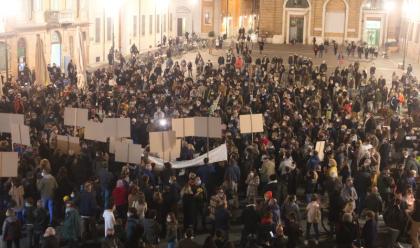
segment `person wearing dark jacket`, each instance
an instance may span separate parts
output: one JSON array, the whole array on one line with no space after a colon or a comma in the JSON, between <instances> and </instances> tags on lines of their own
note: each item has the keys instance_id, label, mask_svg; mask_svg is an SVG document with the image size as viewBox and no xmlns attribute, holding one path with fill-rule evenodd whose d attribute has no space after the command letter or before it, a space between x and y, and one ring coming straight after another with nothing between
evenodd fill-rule
<instances>
[{"instance_id":1,"label":"person wearing dark jacket","mask_svg":"<svg viewBox=\"0 0 420 248\"><path fill-rule=\"evenodd\" d=\"M295 215L295 213L290 213L286 218L284 231L288 238L287 247L288 248L292 248L297 247L297 244L299 240L299 237L302 233L298 221L297 223L297 218Z\"/></svg>"},{"instance_id":2,"label":"person wearing dark jacket","mask_svg":"<svg viewBox=\"0 0 420 248\"><path fill-rule=\"evenodd\" d=\"M225 204L220 206L219 205L216 209L215 214L215 230L222 230L224 233L225 237L228 237L229 231L229 223L230 215L227 209L227 205Z\"/></svg>"},{"instance_id":3,"label":"person wearing dark jacket","mask_svg":"<svg viewBox=\"0 0 420 248\"><path fill-rule=\"evenodd\" d=\"M366 166L362 166L360 171L357 172L354 178L354 186L356 190L358 198L357 201L357 206L359 215L365 206L366 193L368 192L371 185L371 176Z\"/></svg>"},{"instance_id":4,"label":"person wearing dark jacket","mask_svg":"<svg viewBox=\"0 0 420 248\"><path fill-rule=\"evenodd\" d=\"M62 235L63 239L67 242L69 248L78 247L78 246L77 242L80 236L80 216L77 210L72 202L67 202L66 204L66 208L65 212L66 212L61 235Z\"/></svg>"},{"instance_id":5,"label":"person wearing dark jacket","mask_svg":"<svg viewBox=\"0 0 420 248\"><path fill-rule=\"evenodd\" d=\"M271 212L267 212L261 219L261 220L258 226L258 233L257 235L259 244L265 244L269 243L272 238L271 234L274 234L275 232L276 226L274 222L273 221L272 213Z\"/></svg>"},{"instance_id":6,"label":"person wearing dark jacket","mask_svg":"<svg viewBox=\"0 0 420 248\"><path fill-rule=\"evenodd\" d=\"M336 235L336 239L337 247L340 248L352 248L352 244L355 239L356 239L358 230L357 224L353 223L352 215L346 212L343 216L342 222L337 226Z\"/></svg>"},{"instance_id":7,"label":"person wearing dark jacket","mask_svg":"<svg viewBox=\"0 0 420 248\"><path fill-rule=\"evenodd\" d=\"M34 247L37 248L39 247L41 237L48 225L48 220L49 220L48 216L48 212L43 206L42 200L38 200L36 209L34 211Z\"/></svg>"},{"instance_id":8,"label":"person wearing dark jacket","mask_svg":"<svg viewBox=\"0 0 420 248\"><path fill-rule=\"evenodd\" d=\"M178 244L178 248L200 248L200 245L193 241L193 230L190 228L186 229L185 238L181 240L180 241Z\"/></svg>"},{"instance_id":9,"label":"person wearing dark jacket","mask_svg":"<svg viewBox=\"0 0 420 248\"><path fill-rule=\"evenodd\" d=\"M366 248L371 248L375 247L376 240L377 236L377 224L375 220L375 213L372 211L367 211L366 214L367 221L363 227L362 232L362 238L364 242L364 244Z\"/></svg>"},{"instance_id":10,"label":"person wearing dark jacket","mask_svg":"<svg viewBox=\"0 0 420 248\"><path fill-rule=\"evenodd\" d=\"M48 227L45 231L42 242L42 248L59 248L59 241L56 235L56 232L54 228L50 227Z\"/></svg>"},{"instance_id":11,"label":"person wearing dark jacket","mask_svg":"<svg viewBox=\"0 0 420 248\"><path fill-rule=\"evenodd\" d=\"M95 216L98 208L95 195L92 191L92 184L90 182L85 183L84 189L81 193L76 201L76 205L78 206L80 214L82 218L81 229L82 227L82 239L86 239L86 238L94 236L95 224Z\"/></svg>"},{"instance_id":12,"label":"person wearing dark jacket","mask_svg":"<svg viewBox=\"0 0 420 248\"><path fill-rule=\"evenodd\" d=\"M241 222L242 220L243 227L241 235L241 246L243 247L246 245L249 235L256 234L257 232L259 219L260 219L257 211L256 210L256 205L254 204L250 204L246 206L246 207L243 211L241 217Z\"/></svg>"},{"instance_id":13,"label":"person wearing dark jacket","mask_svg":"<svg viewBox=\"0 0 420 248\"><path fill-rule=\"evenodd\" d=\"M28 237L27 236L28 243L28 247L32 247L34 246L33 242L34 236L34 223L35 219L34 214L36 208L33 206L33 202L32 198L30 198L25 201L25 202L23 210L23 222L25 225L27 231Z\"/></svg>"},{"instance_id":14,"label":"person wearing dark jacket","mask_svg":"<svg viewBox=\"0 0 420 248\"><path fill-rule=\"evenodd\" d=\"M372 187L371 191L367 196L365 200L365 209L372 211L377 215L382 212L382 208L383 202L381 197L379 193L378 194L378 189L375 185L375 187Z\"/></svg>"},{"instance_id":15,"label":"person wearing dark jacket","mask_svg":"<svg viewBox=\"0 0 420 248\"><path fill-rule=\"evenodd\" d=\"M126 247L129 248L137 248L139 244L139 242L143 234L143 228L140 223L140 221L136 215L136 209L134 208L129 208L128 211L127 215L126 232Z\"/></svg>"},{"instance_id":16,"label":"person wearing dark jacket","mask_svg":"<svg viewBox=\"0 0 420 248\"><path fill-rule=\"evenodd\" d=\"M20 246L21 228L21 224L20 222L15 215L15 212L11 209L7 209L6 214L6 218L4 221L2 229L3 240L6 242L7 248L12 248L14 243L15 247L15 248L19 248Z\"/></svg>"},{"instance_id":17,"label":"person wearing dark jacket","mask_svg":"<svg viewBox=\"0 0 420 248\"><path fill-rule=\"evenodd\" d=\"M117 248L124 247L124 246L117 236L116 237L115 232L113 229L110 229L106 230L106 236L104 240L103 240L101 244L101 248Z\"/></svg>"},{"instance_id":18,"label":"person wearing dark jacket","mask_svg":"<svg viewBox=\"0 0 420 248\"><path fill-rule=\"evenodd\" d=\"M420 203L419 194L416 195L416 200L414 204L414 209L411 215L411 226L410 235L413 248L419 248L420 246L419 238L420 228Z\"/></svg>"}]
</instances>

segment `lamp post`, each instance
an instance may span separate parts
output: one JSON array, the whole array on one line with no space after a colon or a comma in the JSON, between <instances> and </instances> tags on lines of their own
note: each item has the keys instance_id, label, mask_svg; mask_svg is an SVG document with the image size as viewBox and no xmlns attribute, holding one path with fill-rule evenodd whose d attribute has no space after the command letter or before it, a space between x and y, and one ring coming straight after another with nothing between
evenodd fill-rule
<instances>
[{"instance_id":1,"label":"lamp post","mask_svg":"<svg viewBox=\"0 0 420 248\"><path fill-rule=\"evenodd\" d=\"M229 0L226 0L226 14L225 23L225 27L226 39L228 35L228 27L229 11Z\"/></svg>"},{"instance_id":2,"label":"lamp post","mask_svg":"<svg viewBox=\"0 0 420 248\"><path fill-rule=\"evenodd\" d=\"M8 18L13 17L17 15L19 15L19 3L16 1L12 1L0 0L0 3L2 7L0 9L0 20L3 25L2 28L0 25L0 33L4 32L5 36L4 42L5 48L4 46L5 52L5 66L6 82L9 78L9 54L8 41L7 24Z\"/></svg>"},{"instance_id":3,"label":"lamp post","mask_svg":"<svg viewBox=\"0 0 420 248\"><path fill-rule=\"evenodd\" d=\"M191 0L191 26L192 24L191 34L193 37L194 31L194 9L197 3L197 0Z\"/></svg>"},{"instance_id":4,"label":"lamp post","mask_svg":"<svg viewBox=\"0 0 420 248\"><path fill-rule=\"evenodd\" d=\"M420 7L420 2L417 0L406 0L403 6L403 11L405 16L406 22L405 34L404 43L403 56L403 60L402 69L405 70L406 61L408 46L409 24L410 26L411 21L418 17L418 13L417 13Z\"/></svg>"},{"instance_id":5,"label":"lamp post","mask_svg":"<svg viewBox=\"0 0 420 248\"><path fill-rule=\"evenodd\" d=\"M115 17L118 13L119 16L119 12L124 0L106 0L105 2L106 8L108 11L108 12L112 19L112 25L111 29L112 35L112 54L113 62L115 59ZM120 28L119 31L121 31Z\"/></svg>"},{"instance_id":6,"label":"lamp post","mask_svg":"<svg viewBox=\"0 0 420 248\"><path fill-rule=\"evenodd\" d=\"M160 30L161 34L161 40L160 42L162 47L163 45L163 27L164 15L165 9L168 13L169 7L169 0L161 0L162 5L161 16L161 24L160 22L161 26ZM165 26L167 26L166 24Z\"/></svg>"}]
</instances>

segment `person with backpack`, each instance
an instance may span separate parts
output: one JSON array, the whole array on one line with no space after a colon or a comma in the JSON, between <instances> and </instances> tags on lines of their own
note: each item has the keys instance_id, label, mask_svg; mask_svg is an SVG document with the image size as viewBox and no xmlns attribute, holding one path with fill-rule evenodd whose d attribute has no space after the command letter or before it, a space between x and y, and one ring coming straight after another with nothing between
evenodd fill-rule
<instances>
[{"instance_id":1,"label":"person with backpack","mask_svg":"<svg viewBox=\"0 0 420 248\"><path fill-rule=\"evenodd\" d=\"M20 221L17 218L14 211L13 210L9 208L6 212L6 218L4 221L2 230L3 238L3 239L6 243L6 247L8 248L12 248L14 243L15 248L20 248L20 241L21 233L22 229Z\"/></svg>"}]
</instances>

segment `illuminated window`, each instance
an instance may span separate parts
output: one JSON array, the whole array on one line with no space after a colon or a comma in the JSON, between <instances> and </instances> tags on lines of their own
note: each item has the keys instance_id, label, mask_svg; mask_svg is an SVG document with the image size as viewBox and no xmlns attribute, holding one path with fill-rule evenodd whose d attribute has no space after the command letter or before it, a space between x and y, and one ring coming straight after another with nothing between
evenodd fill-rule
<instances>
[{"instance_id":1,"label":"illuminated window","mask_svg":"<svg viewBox=\"0 0 420 248\"><path fill-rule=\"evenodd\" d=\"M142 36L146 35L145 34L145 23L146 25L145 15L142 15L141 26L141 28Z\"/></svg>"},{"instance_id":2,"label":"illuminated window","mask_svg":"<svg viewBox=\"0 0 420 248\"><path fill-rule=\"evenodd\" d=\"M6 71L6 46L4 42L0 42L0 70L4 71L5 69Z\"/></svg>"},{"instance_id":3,"label":"illuminated window","mask_svg":"<svg viewBox=\"0 0 420 248\"><path fill-rule=\"evenodd\" d=\"M101 39L100 40L101 30L101 23L100 25L101 20L100 18L96 18L95 21L95 42L98 43L99 43Z\"/></svg>"},{"instance_id":4,"label":"illuminated window","mask_svg":"<svg viewBox=\"0 0 420 248\"><path fill-rule=\"evenodd\" d=\"M60 10L60 4L59 2L61 1L57 0L50 0L50 10L56 11Z\"/></svg>"},{"instance_id":5,"label":"illuminated window","mask_svg":"<svg viewBox=\"0 0 420 248\"><path fill-rule=\"evenodd\" d=\"M107 19L107 41L111 41L112 37L112 19L113 18L109 17Z\"/></svg>"},{"instance_id":6,"label":"illuminated window","mask_svg":"<svg viewBox=\"0 0 420 248\"><path fill-rule=\"evenodd\" d=\"M149 34L152 34L153 32L153 15L150 15L149 18Z\"/></svg>"},{"instance_id":7,"label":"illuminated window","mask_svg":"<svg viewBox=\"0 0 420 248\"><path fill-rule=\"evenodd\" d=\"M133 36L136 37L137 35L137 16L133 16Z\"/></svg>"},{"instance_id":8,"label":"illuminated window","mask_svg":"<svg viewBox=\"0 0 420 248\"><path fill-rule=\"evenodd\" d=\"M156 32L159 33L160 31L160 18L159 20L160 16L161 15L157 15L156 18Z\"/></svg>"},{"instance_id":9,"label":"illuminated window","mask_svg":"<svg viewBox=\"0 0 420 248\"><path fill-rule=\"evenodd\" d=\"M167 29L166 28L167 23L166 19L167 17L165 13L163 16L163 32L166 32Z\"/></svg>"}]
</instances>

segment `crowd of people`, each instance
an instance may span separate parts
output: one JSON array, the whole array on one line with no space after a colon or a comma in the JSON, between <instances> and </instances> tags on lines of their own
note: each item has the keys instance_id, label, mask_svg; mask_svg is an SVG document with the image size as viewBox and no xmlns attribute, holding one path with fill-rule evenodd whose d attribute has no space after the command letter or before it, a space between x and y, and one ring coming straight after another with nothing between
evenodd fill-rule
<instances>
[{"instance_id":1,"label":"crowd of people","mask_svg":"<svg viewBox=\"0 0 420 248\"><path fill-rule=\"evenodd\" d=\"M31 131L31 147L12 144L10 134L2 133L0 151L19 151L20 157L17 178L1 178L0 207L3 218L2 236L8 247L18 247L24 232L27 242L23 247L79 247L100 241L102 247L157 247L163 243L170 247L236 247L230 237L232 224L243 224L239 247L286 247L317 246L320 241L320 226L326 223L329 228L327 240L339 247L378 247L378 223L383 219L390 239L385 247L392 247L400 241L410 241L415 248L419 247L418 234L420 230L420 201L416 180L420 167L418 155L419 119L419 83L411 70L387 79L377 74L375 66L364 68L357 62L344 66L314 64L310 58L292 54L287 58L262 56L253 59L251 50L235 52L231 49L214 64L197 54L195 61L175 61L169 55L165 60L150 53L142 58L134 48L130 58L113 61L112 66L89 73L85 85L79 89L73 79L65 83L66 76L61 73L52 74L49 86L25 85L7 79L3 84L0 105L0 113L22 113ZM168 161L162 169L149 160L149 132L163 129L158 125L159 119L209 115L222 118L223 139L183 138L179 160L188 160L226 142L228 149L228 161L212 164L205 158L201 166L176 171ZM100 121L105 117L127 117L131 119L131 139L146 149L139 164L122 164L114 161L114 155L109 153L108 144L83 140L83 129L63 125L64 107L88 108L90 120ZM239 115L262 112L264 119L264 132L251 135L240 134ZM81 153L58 151L55 142L57 134L81 137ZM196 234L209 234L203 245L193 240ZM324 141L324 147L314 149L319 141Z\"/></svg>"}]
</instances>

